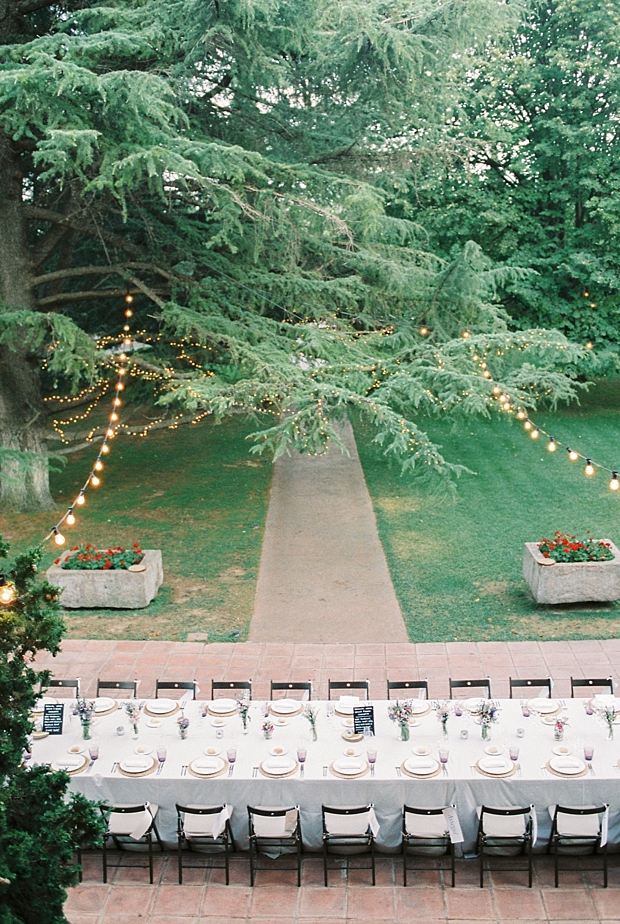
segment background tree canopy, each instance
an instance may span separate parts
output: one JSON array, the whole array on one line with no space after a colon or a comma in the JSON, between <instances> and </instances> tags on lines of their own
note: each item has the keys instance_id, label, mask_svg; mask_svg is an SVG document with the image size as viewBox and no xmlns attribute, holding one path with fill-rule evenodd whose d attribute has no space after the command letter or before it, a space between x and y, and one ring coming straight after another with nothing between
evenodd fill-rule
<instances>
[{"instance_id":1,"label":"background tree canopy","mask_svg":"<svg viewBox=\"0 0 620 924\"><path fill-rule=\"evenodd\" d=\"M90 396L103 392L119 361L108 348L118 332L123 295L131 289L146 351L133 353L131 386L137 403L156 400L163 414L243 411L271 415L255 432L256 449L279 454L290 446L317 453L338 436L334 424L347 409L356 408L373 422L382 451L422 474L458 474L421 429L425 414L490 413L498 406L484 372L487 366L513 403L525 406L573 397L575 376L593 368L594 356L583 349L583 324L563 327L578 343L542 326L558 327L568 275L580 271L579 287L594 284L606 266L605 310L614 311L613 258L603 259L599 227L613 225L611 144L602 125L613 120L600 102L599 142L589 168L567 154L563 175L545 177L559 159L543 145L590 146L569 99L586 49L593 80L613 91L612 37L584 0L517 6L490 0L441 0L285 3L274 0L120 0L104 3L0 0L0 299L0 447L2 502L23 509L49 507L46 398L91 383ZM505 88L520 86L524 69L532 72L531 118ZM561 92L556 111L541 99L550 78L537 59L546 54ZM579 216L579 235L558 235L571 209ZM492 237L485 231L494 210L504 231ZM545 112L556 129L550 138L544 124ZM604 160L607 183L595 182Z\"/></svg>"}]
</instances>

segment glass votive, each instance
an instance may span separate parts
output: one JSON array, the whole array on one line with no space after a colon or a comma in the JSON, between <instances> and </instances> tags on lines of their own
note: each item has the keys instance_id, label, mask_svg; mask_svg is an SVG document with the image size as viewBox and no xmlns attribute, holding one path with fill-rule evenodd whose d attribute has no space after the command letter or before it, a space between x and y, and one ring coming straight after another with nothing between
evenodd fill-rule
<instances>
[{"instance_id":1,"label":"glass votive","mask_svg":"<svg viewBox=\"0 0 620 924\"><path fill-rule=\"evenodd\" d=\"M590 745L584 745L584 758L586 761L590 761L593 759L594 751L594 747Z\"/></svg>"},{"instance_id":2,"label":"glass votive","mask_svg":"<svg viewBox=\"0 0 620 924\"><path fill-rule=\"evenodd\" d=\"M524 717L530 717L531 714L529 706L525 702L521 707L522 713Z\"/></svg>"},{"instance_id":3,"label":"glass votive","mask_svg":"<svg viewBox=\"0 0 620 924\"><path fill-rule=\"evenodd\" d=\"M224 732L223 728L216 728L215 735L216 738L221 739L224 737Z\"/></svg>"},{"instance_id":4,"label":"glass votive","mask_svg":"<svg viewBox=\"0 0 620 924\"><path fill-rule=\"evenodd\" d=\"M517 761L519 757L519 750L520 750L518 746L511 745L509 748L509 755L511 761Z\"/></svg>"},{"instance_id":5,"label":"glass votive","mask_svg":"<svg viewBox=\"0 0 620 924\"><path fill-rule=\"evenodd\" d=\"M122 736L125 734L125 730L124 726L118 726L116 729L116 733L118 736Z\"/></svg>"},{"instance_id":6,"label":"glass votive","mask_svg":"<svg viewBox=\"0 0 620 924\"><path fill-rule=\"evenodd\" d=\"M584 704L585 711L587 715L593 715L594 711L590 702L590 701L586 700Z\"/></svg>"},{"instance_id":7,"label":"glass votive","mask_svg":"<svg viewBox=\"0 0 620 924\"><path fill-rule=\"evenodd\" d=\"M460 734L460 738L464 740L468 738L468 729L461 729Z\"/></svg>"},{"instance_id":8,"label":"glass votive","mask_svg":"<svg viewBox=\"0 0 620 924\"><path fill-rule=\"evenodd\" d=\"M520 727L516 729L516 734L518 738L523 738L525 735L525 729Z\"/></svg>"},{"instance_id":9,"label":"glass votive","mask_svg":"<svg viewBox=\"0 0 620 924\"><path fill-rule=\"evenodd\" d=\"M459 717L463 715L463 710L462 703L460 702L456 702L454 706L454 714Z\"/></svg>"}]
</instances>

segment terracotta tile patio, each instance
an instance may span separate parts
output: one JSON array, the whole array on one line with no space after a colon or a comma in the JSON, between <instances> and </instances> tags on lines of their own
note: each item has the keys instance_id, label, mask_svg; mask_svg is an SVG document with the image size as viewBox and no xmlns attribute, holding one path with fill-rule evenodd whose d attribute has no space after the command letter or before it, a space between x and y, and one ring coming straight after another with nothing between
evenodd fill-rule
<instances>
[{"instance_id":1,"label":"terracotta tile patio","mask_svg":"<svg viewBox=\"0 0 620 924\"><path fill-rule=\"evenodd\" d=\"M256 888L250 890L247 860L242 856L232 863L230 887L224 885L221 871L188 870L183 887L177 885L176 858L170 854L156 860L154 886L149 886L147 870L121 867L107 886L101 883L101 861L97 855L85 857L84 882L71 891L65 909L70 924L264 924L269 921L296 924L461 924L516 924L520 922L595 922L605 924L620 923L620 855L610 856L610 887L603 891L600 874L584 870L576 860L574 871L563 874L561 889L554 890L549 857L536 857L534 889L526 889L521 873L493 873L484 892L478 888L476 862L459 862L456 889L445 887L437 871L418 872L408 889L402 887L401 861L385 858L378 860L377 887L370 888L367 871L351 871L347 879L332 872L329 890L323 887L320 860L306 857L301 890L291 884L291 873L274 869L259 873ZM56 677L80 677L84 694L94 695L97 677L118 680L140 678L139 696L152 696L156 679L197 679L205 696L209 694L211 679L253 679L255 698L268 697L270 680L313 680L316 698L326 697L327 679L369 679L372 698L385 698L385 680L428 678L431 697L447 697L449 676L460 679L490 676L494 696L508 696L508 677L553 676L557 696L570 696L570 676L611 676L619 680L620 639L601 641L354 645L325 645L260 643L216 644L138 641L65 640L58 657L41 656L38 666L50 668Z\"/></svg>"}]
</instances>

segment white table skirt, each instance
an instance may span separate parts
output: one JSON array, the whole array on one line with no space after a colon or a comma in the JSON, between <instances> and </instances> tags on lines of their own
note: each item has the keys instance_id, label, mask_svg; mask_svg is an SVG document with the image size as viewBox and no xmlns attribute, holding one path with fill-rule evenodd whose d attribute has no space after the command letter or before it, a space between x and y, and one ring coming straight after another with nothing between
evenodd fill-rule
<instances>
[{"instance_id":1,"label":"white table skirt","mask_svg":"<svg viewBox=\"0 0 620 924\"><path fill-rule=\"evenodd\" d=\"M300 805L304 844L313 851L321 848L321 804L352 805L374 802L380 827L377 842L380 849L395 850L400 844L402 804L426 807L456 804L465 839L464 851L473 849L477 827L477 805L536 805L539 825L538 850L544 849L550 830L549 806L557 803L577 806L610 803L609 842L620 842L620 780L617 764L620 754L620 724L617 728L617 740L608 741L606 730L595 716L586 715L582 700L567 700L565 714L570 718L564 742L576 755L583 756L583 743L594 746L593 774L573 779L551 777L542 770L554 747L553 726L545 725L537 715L523 718L518 700L502 700L499 720L492 728L491 744L519 744L521 774L503 779L484 778L471 768L484 753L480 728L468 714L450 717L448 774L423 781L397 775L396 770L417 745L426 745L436 757L441 728L433 711L413 725L409 742L400 742L397 726L389 721L386 702L374 702L377 737L359 742L363 754L369 744L377 749L376 775L347 781L322 771L349 746L341 736L345 730L341 717L326 718L325 702L311 703L318 711L318 741L312 743L308 721L300 715L290 718L286 726L276 727L272 741L262 739L262 703L251 705L249 733L243 736L240 717L227 717L223 739L217 739L211 716L201 717L204 703L189 702L184 712L191 721L187 740L180 740L175 716L163 719L158 729L146 727L147 715L141 714L139 740L133 741L124 711L97 718L92 733L101 753L93 767L71 778L70 789L91 798L111 803L151 802L160 806L157 822L161 837L169 844L176 842L176 804L231 804L234 808L231 824L239 846L247 847L247 805ZM205 747L219 746L224 750L233 744L239 749L233 775L207 780L181 774L181 768L202 754ZM293 757L299 744L308 749L304 778L273 779L253 774L253 768L266 758L271 747L283 746ZM136 744L145 747L167 746L168 755L162 773L133 779L112 771L113 763L132 756ZM70 746L82 741L78 717L67 717L63 736L51 736L33 743L33 762L48 763L65 755ZM516 728L525 728L525 738L517 739ZM115 732L120 724L127 730L121 738ZM468 739L460 738L461 729L468 729Z\"/></svg>"}]
</instances>

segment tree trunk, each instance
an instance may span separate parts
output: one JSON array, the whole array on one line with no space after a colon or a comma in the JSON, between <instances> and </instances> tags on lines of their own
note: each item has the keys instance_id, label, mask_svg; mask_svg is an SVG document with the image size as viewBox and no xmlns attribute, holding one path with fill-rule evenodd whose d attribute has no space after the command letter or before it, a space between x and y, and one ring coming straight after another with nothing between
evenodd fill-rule
<instances>
[{"instance_id":1,"label":"tree trunk","mask_svg":"<svg viewBox=\"0 0 620 924\"><path fill-rule=\"evenodd\" d=\"M51 509L54 505L49 488L48 456L45 440L45 406L42 398L40 378L40 358L29 354L17 337L15 343L1 345L0 350L0 501L5 508L21 511ZM31 283L32 273L25 220L23 212L22 184L19 155L13 151L10 140L0 132L0 302L3 306L33 310L35 306Z\"/></svg>"}]
</instances>

